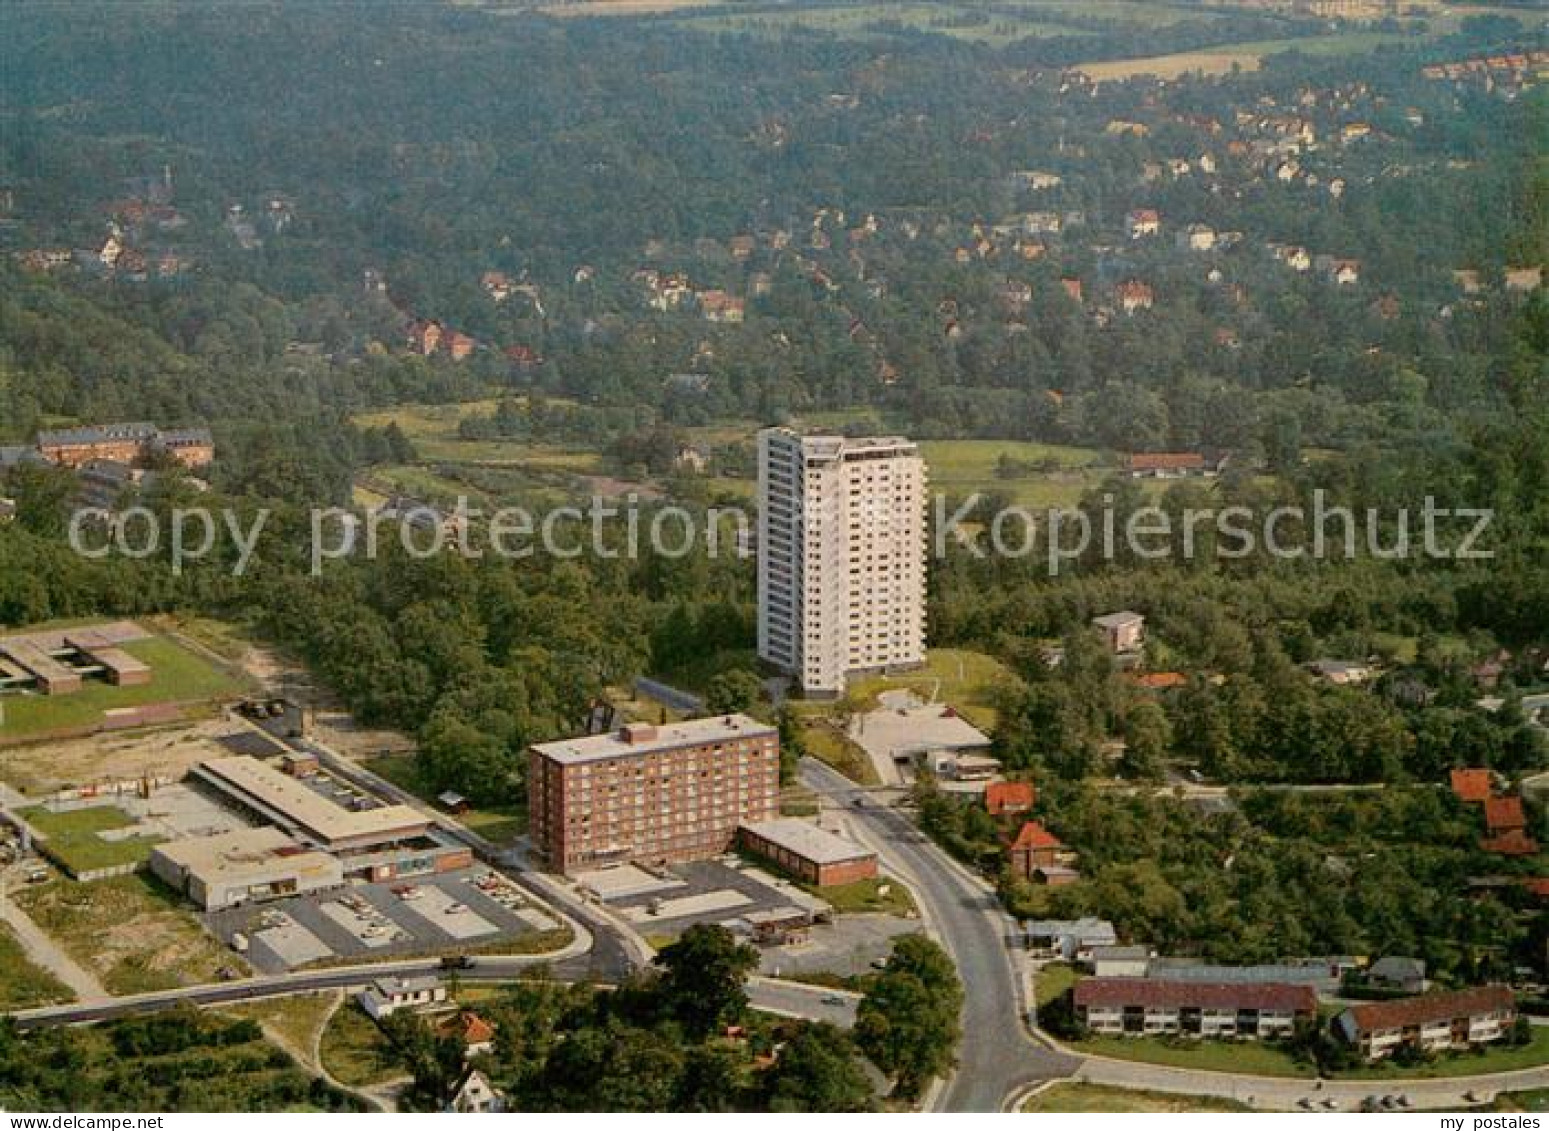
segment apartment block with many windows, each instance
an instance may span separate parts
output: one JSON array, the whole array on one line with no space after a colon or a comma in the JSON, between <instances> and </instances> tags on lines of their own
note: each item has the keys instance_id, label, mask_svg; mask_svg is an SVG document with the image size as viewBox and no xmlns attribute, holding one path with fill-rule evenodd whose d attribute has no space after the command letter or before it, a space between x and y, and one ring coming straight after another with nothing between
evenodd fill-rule
<instances>
[{"instance_id":1,"label":"apartment block with many windows","mask_svg":"<svg viewBox=\"0 0 1549 1131\"><path fill-rule=\"evenodd\" d=\"M731 849L740 823L770 820L778 815L779 746L777 729L739 714L657 726L634 722L617 731L536 745L529 752L529 822L532 841L551 869L564 872L621 862L668 863L703 859Z\"/></svg>"},{"instance_id":2,"label":"apartment block with many windows","mask_svg":"<svg viewBox=\"0 0 1549 1131\"><path fill-rule=\"evenodd\" d=\"M836 436L807 436L779 427L759 433L758 650L760 658L793 676L808 695L840 695L851 674L911 668L924 663L926 614L925 464L914 444L900 437L854 439Z\"/></svg>"}]
</instances>

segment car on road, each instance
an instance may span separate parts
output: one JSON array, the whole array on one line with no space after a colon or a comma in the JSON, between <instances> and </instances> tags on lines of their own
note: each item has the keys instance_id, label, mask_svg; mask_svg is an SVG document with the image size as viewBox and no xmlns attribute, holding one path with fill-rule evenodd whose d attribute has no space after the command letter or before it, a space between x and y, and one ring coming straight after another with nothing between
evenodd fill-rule
<instances>
[{"instance_id":1,"label":"car on road","mask_svg":"<svg viewBox=\"0 0 1549 1131\"><path fill-rule=\"evenodd\" d=\"M848 1004L847 999L836 994L824 995L821 999L821 1004L828 1006L844 1006Z\"/></svg>"}]
</instances>

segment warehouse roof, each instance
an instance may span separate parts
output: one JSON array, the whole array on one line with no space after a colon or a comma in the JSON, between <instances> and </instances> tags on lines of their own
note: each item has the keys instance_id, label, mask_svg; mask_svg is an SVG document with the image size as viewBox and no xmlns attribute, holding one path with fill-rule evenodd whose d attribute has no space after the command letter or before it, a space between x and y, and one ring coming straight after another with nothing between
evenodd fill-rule
<instances>
[{"instance_id":1,"label":"warehouse roof","mask_svg":"<svg viewBox=\"0 0 1549 1131\"><path fill-rule=\"evenodd\" d=\"M780 818L761 822L743 822L739 828L765 841L787 850L803 859L819 865L832 864L871 858L874 854L861 846L807 821L794 818Z\"/></svg>"},{"instance_id":2,"label":"warehouse roof","mask_svg":"<svg viewBox=\"0 0 1549 1131\"><path fill-rule=\"evenodd\" d=\"M282 824L291 824L304 834L325 844L373 837L383 841L424 834L431 822L422 813L402 804L359 810L345 809L298 779L288 776L267 763L248 756L234 756L203 762L199 768L208 780L221 787L237 791L277 817Z\"/></svg>"}]
</instances>

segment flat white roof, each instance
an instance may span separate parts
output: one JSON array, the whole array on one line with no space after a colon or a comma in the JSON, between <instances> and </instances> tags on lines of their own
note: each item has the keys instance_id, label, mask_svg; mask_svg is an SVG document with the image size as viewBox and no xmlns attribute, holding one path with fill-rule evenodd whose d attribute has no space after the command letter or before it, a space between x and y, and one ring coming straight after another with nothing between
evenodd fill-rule
<instances>
[{"instance_id":1,"label":"flat white roof","mask_svg":"<svg viewBox=\"0 0 1549 1131\"><path fill-rule=\"evenodd\" d=\"M237 830L210 836L187 839L157 846L154 852L185 871L207 882L218 879L227 880L271 872L280 864L299 873L338 867L336 859L321 852L306 850L282 831L271 826Z\"/></svg>"},{"instance_id":2,"label":"flat white roof","mask_svg":"<svg viewBox=\"0 0 1549 1131\"><path fill-rule=\"evenodd\" d=\"M385 841L403 835L418 835L428 829L431 820L406 805L394 805L364 810L349 810L326 798L304 783L255 758L240 755L203 762L200 767L207 774L249 796L308 835L328 843L376 836Z\"/></svg>"},{"instance_id":3,"label":"flat white roof","mask_svg":"<svg viewBox=\"0 0 1549 1131\"><path fill-rule=\"evenodd\" d=\"M625 737L625 730L616 730L603 734L579 737L534 745L532 749L539 754L556 762L569 765L595 762L636 756L679 748L751 738L760 738L776 735L777 729L741 714L684 721L647 728L633 742Z\"/></svg>"},{"instance_id":4,"label":"flat white roof","mask_svg":"<svg viewBox=\"0 0 1549 1131\"><path fill-rule=\"evenodd\" d=\"M962 751L984 750L992 746L991 738L943 703L904 709L882 708L867 713L860 719L858 728L851 736L867 749L881 752L889 759L905 754L933 750Z\"/></svg>"},{"instance_id":5,"label":"flat white roof","mask_svg":"<svg viewBox=\"0 0 1549 1131\"><path fill-rule=\"evenodd\" d=\"M780 818L769 821L741 823L740 828L761 839L785 849L808 861L819 865L838 863L872 857L873 853L856 843L824 829L810 822L794 818Z\"/></svg>"}]
</instances>

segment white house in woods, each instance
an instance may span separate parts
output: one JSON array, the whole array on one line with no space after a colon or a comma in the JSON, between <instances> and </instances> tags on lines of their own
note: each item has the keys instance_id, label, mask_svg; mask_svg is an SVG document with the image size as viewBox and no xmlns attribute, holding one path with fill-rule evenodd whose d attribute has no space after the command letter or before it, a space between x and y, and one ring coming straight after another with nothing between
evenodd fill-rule
<instances>
[{"instance_id":1,"label":"white house in woods","mask_svg":"<svg viewBox=\"0 0 1549 1131\"><path fill-rule=\"evenodd\" d=\"M1136 652L1142 647L1144 632L1144 615L1128 610L1095 617L1091 623L1102 635L1110 651L1116 654Z\"/></svg>"},{"instance_id":2,"label":"white house in woods","mask_svg":"<svg viewBox=\"0 0 1549 1131\"><path fill-rule=\"evenodd\" d=\"M503 1094L493 1087L481 1071L470 1067L464 1071L445 1109L446 1113L465 1114L482 1114L499 1113L505 1111L505 1102Z\"/></svg>"}]
</instances>

